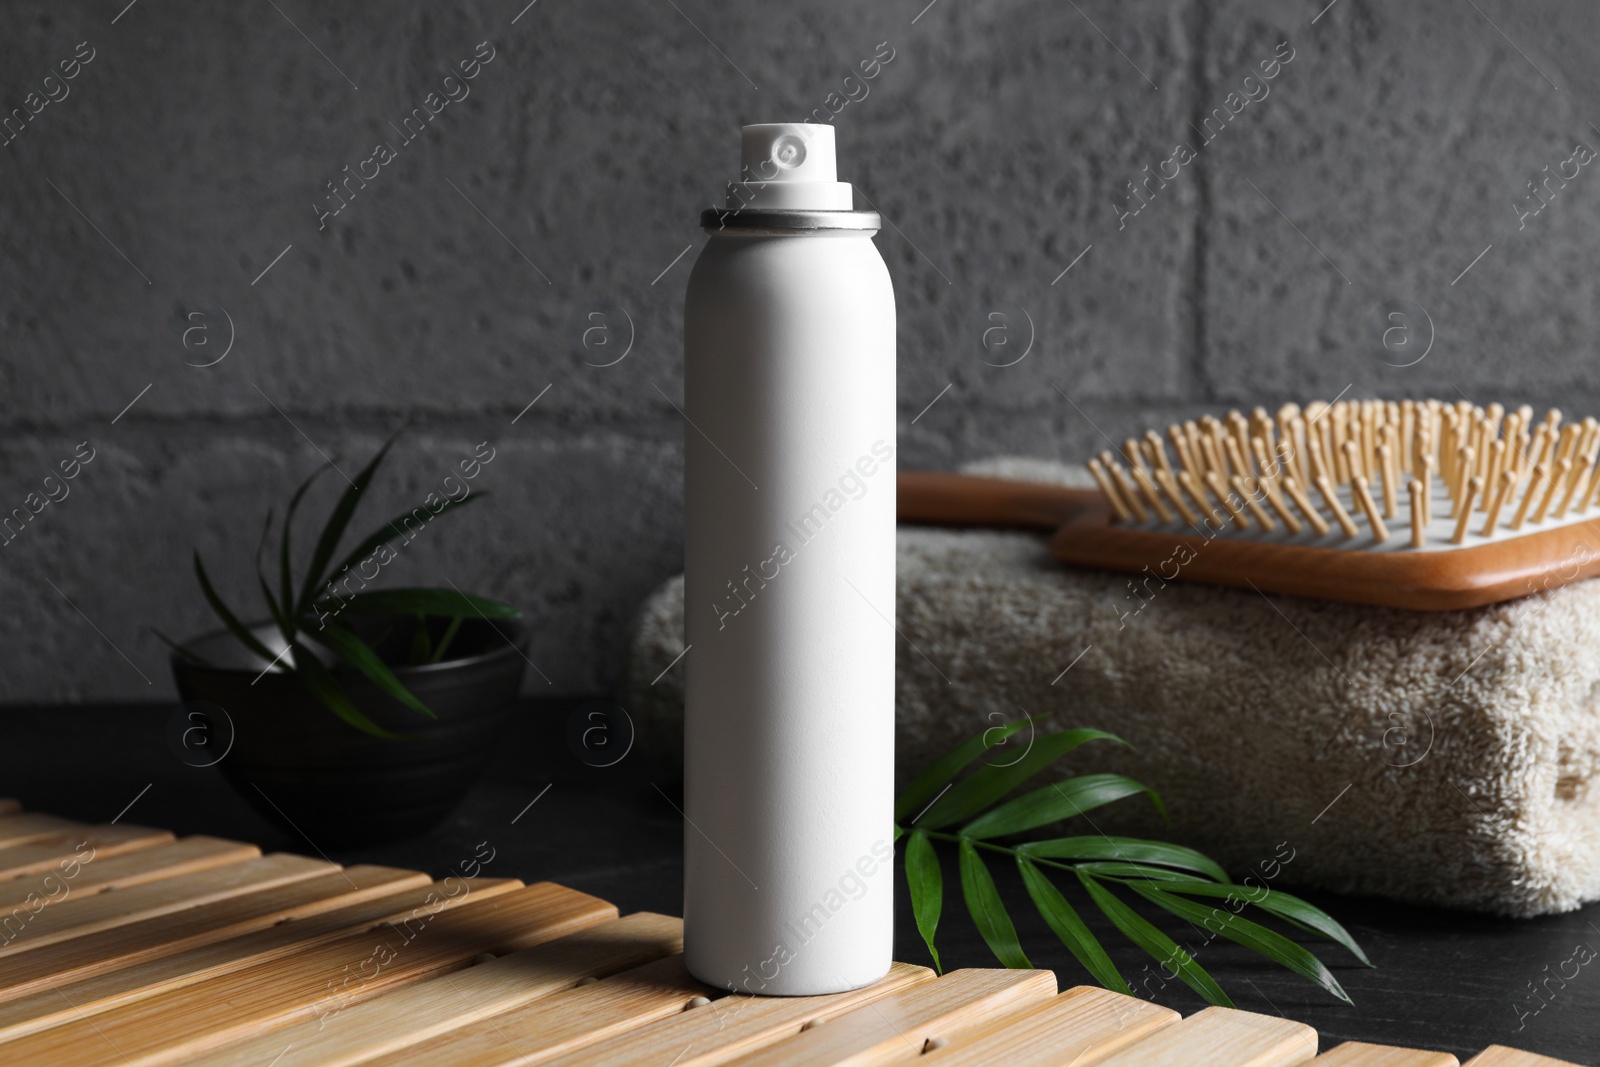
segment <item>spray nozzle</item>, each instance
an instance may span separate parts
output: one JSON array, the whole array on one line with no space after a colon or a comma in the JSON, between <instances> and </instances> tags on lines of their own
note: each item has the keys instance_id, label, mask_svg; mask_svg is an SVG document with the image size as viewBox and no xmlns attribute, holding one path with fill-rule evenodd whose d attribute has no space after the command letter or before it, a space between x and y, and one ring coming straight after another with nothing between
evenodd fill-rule
<instances>
[{"instance_id":1,"label":"spray nozzle","mask_svg":"<svg viewBox=\"0 0 1600 1067\"><path fill-rule=\"evenodd\" d=\"M802 165L806 157L805 144L799 138L789 134L783 134L772 143L771 159L783 170L792 170Z\"/></svg>"},{"instance_id":2,"label":"spray nozzle","mask_svg":"<svg viewBox=\"0 0 1600 1067\"><path fill-rule=\"evenodd\" d=\"M851 210L853 202L851 185L837 181L834 127L811 123L767 123L743 126L741 140L741 181L729 184L728 203L730 208Z\"/></svg>"}]
</instances>

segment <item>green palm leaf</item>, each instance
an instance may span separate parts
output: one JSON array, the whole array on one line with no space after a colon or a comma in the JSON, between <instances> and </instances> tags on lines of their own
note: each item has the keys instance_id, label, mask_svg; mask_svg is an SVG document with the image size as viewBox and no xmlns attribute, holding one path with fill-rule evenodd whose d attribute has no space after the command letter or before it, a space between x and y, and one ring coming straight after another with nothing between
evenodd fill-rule
<instances>
[{"instance_id":1,"label":"green palm leaf","mask_svg":"<svg viewBox=\"0 0 1600 1067\"><path fill-rule=\"evenodd\" d=\"M1072 954L1102 987L1131 996L1131 991L1098 940L1049 878L1024 856L1018 854L1017 863L1024 883L1042 917Z\"/></svg>"},{"instance_id":2,"label":"green palm leaf","mask_svg":"<svg viewBox=\"0 0 1600 1067\"><path fill-rule=\"evenodd\" d=\"M959 859L960 880L967 907L983 939L1000 962L1010 968L1032 968L1031 964L1021 949L1014 927L1000 898L992 878L973 844L963 839L960 844Z\"/></svg>"},{"instance_id":3,"label":"green palm leaf","mask_svg":"<svg viewBox=\"0 0 1600 1067\"><path fill-rule=\"evenodd\" d=\"M1108 740L1127 744L1116 736L1099 730L1075 729L1048 734L1037 738L1025 754L1006 764L987 764L959 782L930 806L916 822L920 826L936 829L970 818L997 801L1037 773L1080 745L1095 740Z\"/></svg>"},{"instance_id":4,"label":"green palm leaf","mask_svg":"<svg viewBox=\"0 0 1600 1067\"><path fill-rule=\"evenodd\" d=\"M1079 874L1080 880L1098 907L1123 934L1197 992L1212 1005L1233 1008L1232 1001L1211 976L1169 937L1136 913L1113 893L1090 876Z\"/></svg>"},{"instance_id":5,"label":"green palm leaf","mask_svg":"<svg viewBox=\"0 0 1600 1067\"><path fill-rule=\"evenodd\" d=\"M1030 717L991 728L972 738L937 760L914 779L902 792L896 802L894 816L896 820L903 820L918 812L945 785L961 770L986 751L1003 743L1022 728L1035 722L1038 717Z\"/></svg>"},{"instance_id":6,"label":"green palm leaf","mask_svg":"<svg viewBox=\"0 0 1600 1067\"><path fill-rule=\"evenodd\" d=\"M904 863L913 912L917 927L934 961L936 970L942 972L942 965L935 944L935 935L942 909L942 874L938 858L925 832L916 830L911 836L906 846Z\"/></svg>"},{"instance_id":7,"label":"green palm leaf","mask_svg":"<svg viewBox=\"0 0 1600 1067\"><path fill-rule=\"evenodd\" d=\"M1129 886L1144 897L1173 914L1242 945L1306 977L1346 1003L1351 1003L1348 995L1334 976L1313 954L1298 944L1267 928L1230 912L1201 905L1163 891L1151 883L1129 882Z\"/></svg>"},{"instance_id":8,"label":"green palm leaf","mask_svg":"<svg viewBox=\"0 0 1600 1067\"><path fill-rule=\"evenodd\" d=\"M1320 909L1302 899L1278 889L1256 888L1233 884L1196 881L1165 882L1163 888L1169 892L1225 899L1231 897L1242 900L1338 944L1350 951L1363 965L1374 966L1366 954L1342 925Z\"/></svg>"},{"instance_id":9,"label":"green palm leaf","mask_svg":"<svg viewBox=\"0 0 1600 1067\"><path fill-rule=\"evenodd\" d=\"M1123 798L1141 793L1147 794L1164 817L1165 812L1158 794L1133 779L1114 774L1092 774L1051 783L989 811L966 825L961 831L963 835L981 839L1006 836L1070 818Z\"/></svg>"},{"instance_id":10,"label":"green palm leaf","mask_svg":"<svg viewBox=\"0 0 1600 1067\"><path fill-rule=\"evenodd\" d=\"M1107 877L1121 879L1132 879L1155 880L1174 883L1192 881L1192 876L1165 868L1139 864L1102 861L1092 861L1075 864L1073 869L1097 877Z\"/></svg>"},{"instance_id":11,"label":"green palm leaf","mask_svg":"<svg viewBox=\"0 0 1600 1067\"><path fill-rule=\"evenodd\" d=\"M1203 925L1304 976L1347 1003L1348 996L1331 973L1308 949L1278 932L1237 915L1243 900L1308 933L1336 941L1370 966L1368 959L1343 927L1309 903L1277 890L1252 890L1230 883L1225 868L1194 848L1138 838L1083 834L1000 846L993 839L1019 834L1137 795L1147 795L1163 818L1167 815L1159 795L1136 780L1117 774L1087 774L1052 783L1006 800L1014 789L1087 740L1122 740L1099 730L1068 730L1035 737L1018 759L978 767L953 786L949 780L989 749L1033 720L1021 720L992 730L945 755L912 781L896 802L895 840L909 834L904 861L914 916L936 966L942 966L934 941L943 901L936 840L956 843L963 898L981 936L999 961L1009 967L1031 967L980 849L1011 856L1035 907L1052 931L1098 983L1111 990L1128 994L1129 986L1089 927L1052 881L1047 867L1073 872L1095 905L1126 938L1212 1004L1231 1008L1231 998L1191 954L1117 895L1114 885L1128 886L1147 901L1192 923ZM1195 896L1228 899L1233 915L1189 899ZM898 824L914 812L909 828ZM957 832L942 828L965 822Z\"/></svg>"},{"instance_id":12,"label":"green palm leaf","mask_svg":"<svg viewBox=\"0 0 1600 1067\"><path fill-rule=\"evenodd\" d=\"M1071 860L1115 860L1138 863L1152 863L1194 872L1224 883L1229 881L1226 871L1210 858L1195 850L1163 842L1124 837L1094 835L1058 838L1024 843L1018 847L1018 851L1031 857Z\"/></svg>"}]
</instances>

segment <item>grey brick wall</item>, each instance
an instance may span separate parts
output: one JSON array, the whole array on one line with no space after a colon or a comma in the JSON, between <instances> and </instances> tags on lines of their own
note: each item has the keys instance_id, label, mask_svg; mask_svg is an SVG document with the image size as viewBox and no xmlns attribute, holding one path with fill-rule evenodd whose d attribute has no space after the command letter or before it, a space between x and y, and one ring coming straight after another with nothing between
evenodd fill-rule
<instances>
[{"instance_id":1,"label":"grey brick wall","mask_svg":"<svg viewBox=\"0 0 1600 1067\"><path fill-rule=\"evenodd\" d=\"M1320 395L1458 395L1600 413L1592 380L1600 173L1572 161L1577 144L1600 147L1594 62L1600 15L1590 3L1203 0L1191 3L922 0L733 4L694 0L319 3L259 0L225 5L17 0L0 11L0 108L20 110L0 147L0 423L0 509L43 508L0 552L0 702L155 699L171 692L162 648L146 627L183 635L211 625L190 578L189 549L200 548L232 598L249 601L249 558L265 509L329 456L347 470L409 420L369 518L413 504L481 440L498 450L478 483L492 498L420 538L393 567L395 581L452 582L518 602L533 619L531 686L555 694L608 686L631 611L681 560L680 305L698 218L736 168L736 126L836 106L844 175L893 222L878 239L899 294L902 464L947 465L1003 450L1070 458L1174 414ZM86 440L95 453L60 499L40 506L45 477ZM438 114L409 142L395 128L432 93ZM886 41L894 57L864 86L844 79ZM377 168L333 216L327 183ZM485 41L493 55L464 86L444 78ZM584 348L590 312L606 315L611 346ZM1006 316L1009 347L984 349L993 314ZM1553 173L1546 204L1527 185ZM1261 62L1293 54L1264 80Z\"/></svg>"}]
</instances>

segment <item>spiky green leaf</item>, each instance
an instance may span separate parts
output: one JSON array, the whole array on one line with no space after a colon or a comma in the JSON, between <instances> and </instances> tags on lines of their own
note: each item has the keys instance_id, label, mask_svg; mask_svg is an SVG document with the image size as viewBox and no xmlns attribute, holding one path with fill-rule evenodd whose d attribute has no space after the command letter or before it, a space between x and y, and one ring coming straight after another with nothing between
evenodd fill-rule
<instances>
[{"instance_id":1,"label":"spiky green leaf","mask_svg":"<svg viewBox=\"0 0 1600 1067\"><path fill-rule=\"evenodd\" d=\"M363 613L412 614L439 617L484 617L490 619L504 619L519 618L521 614L517 609L493 599L464 593L452 588L395 588L355 594L344 602L344 610Z\"/></svg>"},{"instance_id":2,"label":"spiky green leaf","mask_svg":"<svg viewBox=\"0 0 1600 1067\"><path fill-rule=\"evenodd\" d=\"M255 572L259 588L271 618L286 643L292 642L293 636L292 625L285 614L283 608L267 582L262 563L262 556L272 524L274 512L269 507L254 557Z\"/></svg>"},{"instance_id":3,"label":"spiky green leaf","mask_svg":"<svg viewBox=\"0 0 1600 1067\"><path fill-rule=\"evenodd\" d=\"M413 619L412 638L406 661L409 664L420 664L428 662L432 654L432 645L428 635L425 616L419 614Z\"/></svg>"},{"instance_id":4,"label":"spiky green leaf","mask_svg":"<svg viewBox=\"0 0 1600 1067\"><path fill-rule=\"evenodd\" d=\"M401 739L403 735L396 734L377 725L351 701L332 673L309 649L298 643L294 647L295 675L317 699L348 724L370 735L389 740Z\"/></svg>"},{"instance_id":5,"label":"spiky green leaf","mask_svg":"<svg viewBox=\"0 0 1600 1067\"><path fill-rule=\"evenodd\" d=\"M198 583L208 604L234 637L249 650L269 661L277 660L275 654L243 625L217 594L206 572L197 549L193 556L193 564Z\"/></svg>"},{"instance_id":6,"label":"spiky green leaf","mask_svg":"<svg viewBox=\"0 0 1600 1067\"><path fill-rule=\"evenodd\" d=\"M450 645L457 634L466 616L457 615L450 621L432 653L428 658L428 662L438 662L443 660Z\"/></svg>"},{"instance_id":7,"label":"spiky green leaf","mask_svg":"<svg viewBox=\"0 0 1600 1067\"><path fill-rule=\"evenodd\" d=\"M355 668L387 694L414 710L431 718L436 718L435 714L403 685L372 648L359 638L354 632L339 624L333 624L318 630L306 630L306 636L326 646Z\"/></svg>"},{"instance_id":8,"label":"spiky green leaf","mask_svg":"<svg viewBox=\"0 0 1600 1067\"><path fill-rule=\"evenodd\" d=\"M279 550L279 593L283 611L288 614L291 628L295 625L301 613L294 596L291 554L291 542L293 521L299 505L307 492L316 480L331 468L324 466L318 468L297 487L288 505L281 532Z\"/></svg>"},{"instance_id":9,"label":"spiky green leaf","mask_svg":"<svg viewBox=\"0 0 1600 1067\"><path fill-rule=\"evenodd\" d=\"M396 437L391 437L343 492L320 533L295 606L297 616L304 615L309 608L315 591L323 582L323 576L363 494L378 467L395 442Z\"/></svg>"},{"instance_id":10,"label":"spiky green leaf","mask_svg":"<svg viewBox=\"0 0 1600 1067\"><path fill-rule=\"evenodd\" d=\"M149 627L150 631L174 652L199 666L215 670L215 665L187 647L172 639L159 630L153 627Z\"/></svg>"},{"instance_id":11,"label":"spiky green leaf","mask_svg":"<svg viewBox=\"0 0 1600 1067\"><path fill-rule=\"evenodd\" d=\"M409 542L416 534L407 532L406 520L414 518L416 508L392 519L360 540L349 552L325 572L326 579L333 581L334 577L371 556L381 545L397 541ZM430 512L433 518L461 508L476 500L489 495L487 490L458 500L446 500L437 512ZM301 610L310 611L319 595L314 593L311 601Z\"/></svg>"}]
</instances>

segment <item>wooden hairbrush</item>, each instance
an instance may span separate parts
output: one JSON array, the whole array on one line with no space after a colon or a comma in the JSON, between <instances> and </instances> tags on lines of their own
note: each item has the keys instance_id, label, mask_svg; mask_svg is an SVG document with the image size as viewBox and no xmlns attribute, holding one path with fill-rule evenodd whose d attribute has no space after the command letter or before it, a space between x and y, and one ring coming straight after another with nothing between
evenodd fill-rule
<instances>
[{"instance_id":1,"label":"wooden hairbrush","mask_svg":"<svg viewBox=\"0 0 1600 1067\"><path fill-rule=\"evenodd\" d=\"M1066 563L1142 574L1145 584L1184 580L1415 610L1453 610L1513 599L1600 574L1600 421L1565 422L1555 409L1536 422L1532 408L1477 407L1468 402L1341 400L1285 405L1273 416L1262 409L1170 425L1164 437L1152 430L1088 461L1098 489L1081 489L929 471L906 471L899 475L899 515L904 523L1052 528L1051 554Z\"/></svg>"}]
</instances>

